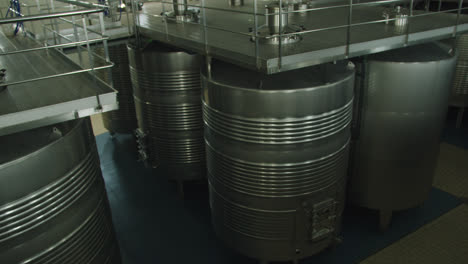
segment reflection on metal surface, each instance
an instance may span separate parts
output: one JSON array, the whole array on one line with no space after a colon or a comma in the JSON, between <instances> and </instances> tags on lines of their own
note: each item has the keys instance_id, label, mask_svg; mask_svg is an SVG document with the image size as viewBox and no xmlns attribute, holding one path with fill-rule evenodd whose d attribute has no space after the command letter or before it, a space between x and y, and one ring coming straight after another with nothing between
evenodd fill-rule
<instances>
[{"instance_id":1,"label":"reflection on metal surface","mask_svg":"<svg viewBox=\"0 0 468 264\"><path fill-rule=\"evenodd\" d=\"M114 264L120 263L118 244L114 236L113 227L103 180L101 175L100 164L94 137L92 133L90 122L87 118L0 137L0 144L5 151L0 151L0 263L46 263L61 264L65 263Z\"/></svg>"},{"instance_id":2,"label":"reflection on metal surface","mask_svg":"<svg viewBox=\"0 0 468 264\"><path fill-rule=\"evenodd\" d=\"M200 179L205 177L205 156L203 138L203 127L200 94L201 89L200 82L200 56L158 45L154 43L142 50L129 47L130 72L134 91L135 104L140 131L138 131L140 146L141 150L146 150L145 157L152 166L161 166L169 169L171 177L179 181Z\"/></svg>"},{"instance_id":3,"label":"reflection on metal surface","mask_svg":"<svg viewBox=\"0 0 468 264\"><path fill-rule=\"evenodd\" d=\"M117 90L118 92L117 96L119 104L119 110L103 113L103 123L107 130L118 133L131 133L136 129L137 125L135 109L129 66L127 47L125 43L119 43L115 44L109 43L108 51L110 59L115 65L112 69L112 80L109 79L107 70L101 71L98 72L102 79L113 84L113 88ZM104 51L102 48L98 52L103 56Z\"/></svg>"},{"instance_id":4,"label":"reflection on metal surface","mask_svg":"<svg viewBox=\"0 0 468 264\"><path fill-rule=\"evenodd\" d=\"M240 6L244 5L244 0L228 0L228 4L231 6Z\"/></svg>"},{"instance_id":5,"label":"reflection on metal surface","mask_svg":"<svg viewBox=\"0 0 468 264\"><path fill-rule=\"evenodd\" d=\"M357 205L381 211L381 227L385 229L389 222L392 211L414 207L422 203L428 196L431 187L438 154L440 137L444 123L452 79L455 67L456 57L449 52L449 48L438 44L426 44L377 54L369 57L367 62L358 64L363 77L359 88L362 92L360 114L354 154L354 166L349 191L350 201Z\"/></svg>"},{"instance_id":6,"label":"reflection on metal surface","mask_svg":"<svg viewBox=\"0 0 468 264\"><path fill-rule=\"evenodd\" d=\"M187 0L173 0L173 11L162 13L168 22L198 22L199 20L199 11L197 11L193 9L189 9L187 5Z\"/></svg>"},{"instance_id":7,"label":"reflection on metal surface","mask_svg":"<svg viewBox=\"0 0 468 264\"><path fill-rule=\"evenodd\" d=\"M279 2L273 2L265 6L266 12L265 10L267 24L266 26L257 30L257 37L253 36L251 41L255 41L258 36L258 38L260 43L271 44L290 44L295 43L301 40L303 38L299 35L294 33L300 32L305 29L303 26L289 25L289 15L288 10L290 10L290 7L283 3L283 8L280 8ZM283 37L279 36L284 34L290 34ZM293 11L295 6L295 4L291 5Z\"/></svg>"},{"instance_id":8,"label":"reflection on metal surface","mask_svg":"<svg viewBox=\"0 0 468 264\"><path fill-rule=\"evenodd\" d=\"M344 199L344 187L347 167L353 97L354 65L345 63L329 64L273 75L261 74L217 61L213 61L211 79L206 72L202 74L205 132L210 198L214 228L218 236L231 247L248 256L264 261L284 261L300 259L316 253L331 245L339 231Z\"/></svg>"},{"instance_id":9,"label":"reflection on metal surface","mask_svg":"<svg viewBox=\"0 0 468 264\"><path fill-rule=\"evenodd\" d=\"M385 10L383 13L383 17L385 18L385 24L389 25L389 24L394 26L394 29L396 33L400 33L400 34L404 33L407 28L409 16L409 10L400 6L396 6L395 8Z\"/></svg>"}]
</instances>

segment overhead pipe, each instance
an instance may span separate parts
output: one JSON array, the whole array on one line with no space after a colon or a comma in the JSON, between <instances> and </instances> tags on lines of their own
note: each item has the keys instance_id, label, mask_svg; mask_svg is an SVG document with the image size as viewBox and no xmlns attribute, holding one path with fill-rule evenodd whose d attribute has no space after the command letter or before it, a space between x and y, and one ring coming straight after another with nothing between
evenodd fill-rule
<instances>
[{"instance_id":1,"label":"overhead pipe","mask_svg":"<svg viewBox=\"0 0 468 264\"><path fill-rule=\"evenodd\" d=\"M67 3L78 6L89 8L95 8L108 9L109 7L110 6L99 4L98 4L86 1L72 0L55 0L59 2Z\"/></svg>"}]
</instances>

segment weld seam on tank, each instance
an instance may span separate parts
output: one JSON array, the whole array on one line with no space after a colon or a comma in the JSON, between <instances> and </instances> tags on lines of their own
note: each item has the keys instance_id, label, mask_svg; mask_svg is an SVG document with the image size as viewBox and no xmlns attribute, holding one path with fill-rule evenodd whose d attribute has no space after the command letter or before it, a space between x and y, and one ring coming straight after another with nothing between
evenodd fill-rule
<instances>
[{"instance_id":1,"label":"weld seam on tank","mask_svg":"<svg viewBox=\"0 0 468 264\"><path fill-rule=\"evenodd\" d=\"M224 136L241 141L256 143L281 144L285 144L304 143L325 138L334 135L347 127L352 118L351 113L352 113L353 99L343 107L334 113L330 112L323 120L314 119L309 117L302 119L294 120L294 125L290 122L281 123L278 121L280 127L276 129L267 123L260 123L257 125L252 124L252 128L236 126L235 120L231 120L231 123L225 122L215 122L223 118L222 115L215 116L216 110L212 109L204 103L204 116L205 124L211 129ZM310 121L312 119L320 125L316 126L307 126ZM295 126L299 127L292 132L283 132L294 128L286 129L284 127L293 127ZM337 117L333 118L336 113ZM276 133L277 137L273 137ZM229 129L229 127L236 127ZM307 121L302 120L307 119Z\"/></svg>"},{"instance_id":2,"label":"weld seam on tank","mask_svg":"<svg viewBox=\"0 0 468 264\"><path fill-rule=\"evenodd\" d=\"M206 141L208 160L212 160L213 164L222 164L220 165L213 165L209 168L216 168L213 173L209 172L208 177L209 181L216 181L236 191L251 195L267 197L290 197L308 195L335 184L337 179L333 177L336 165L337 167L345 166L343 158L348 148L350 140L340 149L332 154L316 160L301 163L281 165L255 163L251 163L230 157L217 151ZM313 167L296 171L291 171L292 167L301 166L315 166L315 165L324 167ZM270 179L255 179L255 174L261 174L265 177L270 176ZM251 172L241 172L247 170L242 168L245 164L253 167ZM226 174L235 175L237 182L230 180ZM310 179L310 173L322 177ZM229 167L218 168L218 166L225 166L225 164L234 164ZM297 181L294 183L288 183L291 178ZM304 190L300 191L300 189L315 190L307 192ZM317 163L322 161L327 163L317 165ZM283 192L277 191L274 189L283 190ZM266 171L275 169L278 171ZM213 175L219 175L219 177L213 177ZM294 188L293 184L298 186ZM257 184L258 188L254 188Z\"/></svg>"},{"instance_id":3,"label":"weld seam on tank","mask_svg":"<svg viewBox=\"0 0 468 264\"><path fill-rule=\"evenodd\" d=\"M22 208L17 208L17 210L23 210L17 215L13 215L0 221L0 242L2 242L15 237L24 233L39 225L43 222L56 216L65 210L75 201L82 197L90 188L94 187L93 183L97 178L99 173L98 168L87 162L94 162L92 158L85 160L83 166L88 166L85 168L79 168L79 171L70 175L69 179L71 183L69 185L63 184L66 186L57 186L56 191L61 191L54 196L48 199L26 211ZM50 195L50 188L45 188L36 194L44 198ZM82 173L81 169L86 170L87 177L83 177L79 174ZM15 221L16 218L20 218L22 216L21 221L9 223L4 223L10 221ZM53 201L50 204L46 204L53 198L57 198L57 200ZM36 210L39 206L44 207L44 209ZM11 214L11 211L7 211L5 215ZM31 203L35 203L38 201L36 200L28 202ZM94 158L96 158L95 153L91 153ZM28 214L31 210L35 212L32 214ZM25 222L26 219L30 219L30 222ZM37 214L42 212L44 213L38 216ZM13 233L8 237L8 233ZM15 224L20 224L16 226L12 226ZM63 193L64 190L69 192ZM21 224L22 221L26 223ZM7 231L1 232L6 229ZM75 183L74 180L78 180Z\"/></svg>"},{"instance_id":4,"label":"weld seam on tank","mask_svg":"<svg viewBox=\"0 0 468 264\"><path fill-rule=\"evenodd\" d=\"M231 206L231 210L225 212L229 212L230 219L238 221L231 221L228 223L228 227L247 236L258 239L279 240L285 240L292 237L293 234L289 232L289 228L284 227L289 225L284 223L289 222L289 217L297 213L297 210L279 210L271 211L252 208L247 207L237 203L235 203L227 199L214 189L211 189L213 193L221 198L223 201ZM251 233L261 233L258 231L263 231L263 236L254 235ZM267 227L263 224L270 223ZM249 220L247 220L247 216L250 216ZM272 222L274 226L271 226ZM266 234L270 232L270 235Z\"/></svg>"}]
</instances>

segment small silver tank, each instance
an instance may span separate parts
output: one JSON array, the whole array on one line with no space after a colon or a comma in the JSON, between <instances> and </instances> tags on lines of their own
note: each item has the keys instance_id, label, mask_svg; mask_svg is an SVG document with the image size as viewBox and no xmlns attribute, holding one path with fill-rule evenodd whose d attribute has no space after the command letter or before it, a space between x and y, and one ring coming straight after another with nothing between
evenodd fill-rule
<instances>
[{"instance_id":1,"label":"small silver tank","mask_svg":"<svg viewBox=\"0 0 468 264\"><path fill-rule=\"evenodd\" d=\"M381 53L369 56L365 62L357 65L359 69L364 69L359 73L361 86L356 88L361 95L357 121L353 174L350 180L349 200L356 205L379 210L381 214L381 226L384 230L390 222L392 211L411 208L421 204L426 200L432 187L433 178L439 152L439 143L446 116L456 60L456 56L450 52L450 48L441 44L431 43Z\"/></svg>"},{"instance_id":2,"label":"small silver tank","mask_svg":"<svg viewBox=\"0 0 468 264\"><path fill-rule=\"evenodd\" d=\"M354 65L347 63L329 64L272 75L265 75L214 60L210 79L207 73L202 74L206 150L213 226L218 236L231 247L243 254L264 261L285 261L301 259L316 253L331 245L339 231L344 200L344 189L348 160L348 145L350 141L350 125L352 117L354 74Z\"/></svg>"},{"instance_id":3,"label":"small silver tank","mask_svg":"<svg viewBox=\"0 0 468 264\"><path fill-rule=\"evenodd\" d=\"M201 59L200 55L192 54L169 47L155 45L151 45L142 50L129 47L130 69L133 87L138 122L140 130L139 142L142 154L153 167L160 166L169 170L169 176L178 181L205 179L205 153L203 139L203 130L200 77L200 67Z\"/></svg>"},{"instance_id":4,"label":"small silver tank","mask_svg":"<svg viewBox=\"0 0 468 264\"><path fill-rule=\"evenodd\" d=\"M113 227L94 137L92 133L90 121L86 118L36 129L6 136L0 137L0 145L3 149L0 153L0 263L43 263L60 264L67 263L112 264L121 263L117 241L114 236Z\"/></svg>"}]
</instances>

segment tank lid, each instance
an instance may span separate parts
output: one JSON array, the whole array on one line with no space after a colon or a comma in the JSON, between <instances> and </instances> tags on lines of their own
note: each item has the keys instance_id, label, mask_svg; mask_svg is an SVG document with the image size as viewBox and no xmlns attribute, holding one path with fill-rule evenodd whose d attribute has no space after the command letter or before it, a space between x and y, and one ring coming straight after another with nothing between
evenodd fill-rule
<instances>
[{"instance_id":1,"label":"tank lid","mask_svg":"<svg viewBox=\"0 0 468 264\"><path fill-rule=\"evenodd\" d=\"M335 83L346 79L354 74L354 64L348 61L341 61L334 63L328 63L310 67L298 69L271 75L249 70L238 66L217 60L213 60L212 65L212 81L225 85L248 89L277 90L286 90L310 88ZM206 67L203 67L203 73L206 77Z\"/></svg>"},{"instance_id":2,"label":"tank lid","mask_svg":"<svg viewBox=\"0 0 468 264\"><path fill-rule=\"evenodd\" d=\"M3 136L0 136L0 146L2 146L2 150L0 153L0 165L17 159L39 150L60 139L64 135L71 131L77 121L70 121L66 122L33 129Z\"/></svg>"},{"instance_id":3,"label":"tank lid","mask_svg":"<svg viewBox=\"0 0 468 264\"><path fill-rule=\"evenodd\" d=\"M372 55L369 56L369 60L385 61L390 62L402 62L406 63L417 62L427 62L444 60L454 58L455 53L451 47L445 44L438 42L429 43L392 50Z\"/></svg>"}]
</instances>

